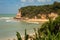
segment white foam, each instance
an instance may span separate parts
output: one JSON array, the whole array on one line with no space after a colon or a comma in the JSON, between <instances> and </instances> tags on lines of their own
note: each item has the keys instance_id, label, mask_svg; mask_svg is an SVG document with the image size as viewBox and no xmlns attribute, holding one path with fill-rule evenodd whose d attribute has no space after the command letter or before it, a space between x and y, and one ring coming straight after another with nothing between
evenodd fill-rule
<instances>
[{"instance_id":1,"label":"white foam","mask_svg":"<svg viewBox=\"0 0 60 40\"><path fill-rule=\"evenodd\" d=\"M11 20L6 20L6 22L11 22Z\"/></svg>"},{"instance_id":2,"label":"white foam","mask_svg":"<svg viewBox=\"0 0 60 40\"><path fill-rule=\"evenodd\" d=\"M4 20L6 22L20 22L18 21L13 19L13 17L0 17L0 20Z\"/></svg>"},{"instance_id":3,"label":"white foam","mask_svg":"<svg viewBox=\"0 0 60 40\"><path fill-rule=\"evenodd\" d=\"M0 19L10 19L14 17L12 17L0 17Z\"/></svg>"},{"instance_id":4,"label":"white foam","mask_svg":"<svg viewBox=\"0 0 60 40\"><path fill-rule=\"evenodd\" d=\"M6 22L21 22L16 20L11 19L7 19L9 20L6 20Z\"/></svg>"}]
</instances>

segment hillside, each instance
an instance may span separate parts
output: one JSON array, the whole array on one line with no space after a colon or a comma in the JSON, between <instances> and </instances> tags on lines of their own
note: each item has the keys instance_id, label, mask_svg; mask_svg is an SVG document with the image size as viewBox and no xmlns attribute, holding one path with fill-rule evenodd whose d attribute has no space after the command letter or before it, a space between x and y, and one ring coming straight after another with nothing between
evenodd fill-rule
<instances>
[{"instance_id":1,"label":"hillside","mask_svg":"<svg viewBox=\"0 0 60 40\"><path fill-rule=\"evenodd\" d=\"M21 11L22 18L23 17L34 18L36 16L38 18L40 18L39 14L45 14L47 18L47 14L50 14L51 12L55 13L60 14L60 2L55 2L52 4L46 5L34 6L28 6L20 8L19 11Z\"/></svg>"}]
</instances>

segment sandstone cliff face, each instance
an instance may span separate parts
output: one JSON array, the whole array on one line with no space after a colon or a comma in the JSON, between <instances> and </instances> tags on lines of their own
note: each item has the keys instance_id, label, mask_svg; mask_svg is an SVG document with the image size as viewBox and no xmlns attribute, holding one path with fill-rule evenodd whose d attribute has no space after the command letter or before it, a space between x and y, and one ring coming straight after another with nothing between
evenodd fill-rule
<instances>
[{"instance_id":1,"label":"sandstone cliff face","mask_svg":"<svg viewBox=\"0 0 60 40\"><path fill-rule=\"evenodd\" d=\"M21 12L19 12L17 13L15 18L17 19L21 19Z\"/></svg>"}]
</instances>

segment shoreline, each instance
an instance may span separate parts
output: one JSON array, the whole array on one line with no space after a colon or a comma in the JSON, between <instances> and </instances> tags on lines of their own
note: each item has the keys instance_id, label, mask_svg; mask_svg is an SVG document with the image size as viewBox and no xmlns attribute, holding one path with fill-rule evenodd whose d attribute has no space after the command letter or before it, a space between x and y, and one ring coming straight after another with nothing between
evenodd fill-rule
<instances>
[{"instance_id":1,"label":"shoreline","mask_svg":"<svg viewBox=\"0 0 60 40\"><path fill-rule=\"evenodd\" d=\"M19 22L20 21L26 22L29 23L36 23L34 24L44 23L50 20L48 19L21 19L23 18L19 19L15 19L14 17L0 17L0 19L7 19L6 22L8 22L12 20L15 21Z\"/></svg>"},{"instance_id":2,"label":"shoreline","mask_svg":"<svg viewBox=\"0 0 60 40\"><path fill-rule=\"evenodd\" d=\"M30 19L26 20L21 20L28 23L34 23L39 24L40 23L44 23L50 20L48 19Z\"/></svg>"}]
</instances>

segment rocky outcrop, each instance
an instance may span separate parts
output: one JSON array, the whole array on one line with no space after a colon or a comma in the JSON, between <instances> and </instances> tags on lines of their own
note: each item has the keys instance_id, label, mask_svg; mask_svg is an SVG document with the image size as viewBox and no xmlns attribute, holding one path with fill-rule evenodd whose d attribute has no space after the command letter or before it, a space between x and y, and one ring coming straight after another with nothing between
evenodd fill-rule
<instances>
[{"instance_id":1,"label":"rocky outcrop","mask_svg":"<svg viewBox=\"0 0 60 40\"><path fill-rule=\"evenodd\" d=\"M17 19L21 19L21 11L17 13L16 15L17 16L13 18Z\"/></svg>"}]
</instances>

